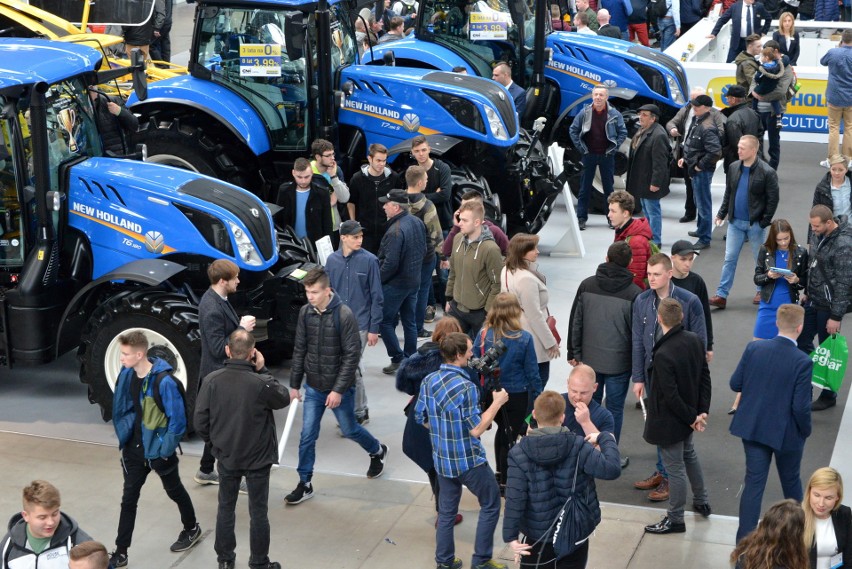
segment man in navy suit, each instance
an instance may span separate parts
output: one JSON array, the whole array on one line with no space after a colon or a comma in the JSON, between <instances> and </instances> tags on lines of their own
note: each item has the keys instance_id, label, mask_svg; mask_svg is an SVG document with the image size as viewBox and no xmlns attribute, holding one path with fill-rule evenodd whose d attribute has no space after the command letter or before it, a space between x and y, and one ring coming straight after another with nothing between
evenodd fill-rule
<instances>
[{"instance_id":1,"label":"man in navy suit","mask_svg":"<svg viewBox=\"0 0 852 569\"><path fill-rule=\"evenodd\" d=\"M204 378L209 374L224 367L224 363L227 358L225 347L228 338L232 332L241 327L250 332L255 328L255 317L247 315L240 318L228 300L228 295L236 292L239 281L239 267L233 262L227 259L219 259L212 262L208 268L207 273L211 284L199 302L198 314L202 348L199 375L199 390ZM199 470L193 479L200 485L218 484L218 474L214 469L215 460L210 443L205 443ZM245 491L245 480L241 484L241 491Z\"/></svg>"},{"instance_id":2,"label":"man in navy suit","mask_svg":"<svg viewBox=\"0 0 852 569\"><path fill-rule=\"evenodd\" d=\"M721 29L727 22L731 21L730 43L726 63L732 63L737 55L746 48L746 38L753 33L764 35L768 32L772 18L762 3L754 0L739 0L730 7L717 21L711 33L708 38L715 38Z\"/></svg>"},{"instance_id":3,"label":"man in navy suit","mask_svg":"<svg viewBox=\"0 0 852 569\"><path fill-rule=\"evenodd\" d=\"M801 501L803 497L800 469L805 440L811 434L811 387L812 361L796 346L796 339L802 330L804 321L804 308L793 304L783 304L777 311L778 336L771 340L758 340L748 344L730 381L731 390L742 394L742 400L731 423L730 432L743 440L746 462L746 472L739 510L738 542L757 527L761 511L761 505L771 461L774 454L784 497Z\"/></svg>"},{"instance_id":4,"label":"man in navy suit","mask_svg":"<svg viewBox=\"0 0 852 569\"><path fill-rule=\"evenodd\" d=\"M526 102L526 92L523 88L512 81L511 74L511 68L506 62L500 62L493 68L492 75L492 79L502 85L507 89L514 100L517 112L519 118L522 118L525 110Z\"/></svg>"}]
</instances>

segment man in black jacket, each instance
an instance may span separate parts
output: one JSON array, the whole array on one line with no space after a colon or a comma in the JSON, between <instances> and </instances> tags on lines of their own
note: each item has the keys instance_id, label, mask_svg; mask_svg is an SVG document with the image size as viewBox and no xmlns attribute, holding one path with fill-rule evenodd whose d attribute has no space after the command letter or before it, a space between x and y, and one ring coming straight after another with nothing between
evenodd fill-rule
<instances>
[{"instance_id":1,"label":"man in black jacket","mask_svg":"<svg viewBox=\"0 0 852 569\"><path fill-rule=\"evenodd\" d=\"M388 194L391 190L400 186L400 176L387 167L387 148L383 145L375 143L369 146L368 164L362 166L360 170L354 174L349 183L350 197L347 206L349 218L358 221L363 228L363 237L362 248L375 255L378 254L380 241L384 234L387 218L380 205L379 198Z\"/></svg>"},{"instance_id":2,"label":"man in black jacket","mask_svg":"<svg viewBox=\"0 0 852 569\"><path fill-rule=\"evenodd\" d=\"M299 312L290 377L291 398L303 400L303 424L299 444L299 459L297 469L300 481L294 490L284 498L288 505L295 505L313 497L312 476L314 468L316 442L319 435L322 416L326 408L332 410L344 437L354 440L370 455L371 461L367 474L367 478L378 478L383 472L384 464L389 448L381 443L357 422L354 409L355 375L361 353L361 343L358 323L353 313L330 288L329 277L323 269L317 268L308 272L303 281L308 302ZM305 393L303 397L298 392L306 378Z\"/></svg>"},{"instance_id":3,"label":"man in black jacket","mask_svg":"<svg viewBox=\"0 0 852 569\"><path fill-rule=\"evenodd\" d=\"M211 373L222 368L227 357L226 350L227 339L238 327L252 332L256 322L255 317L248 315L240 317L228 300L228 295L235 293L239 282L239 267L233 262L227 259L218 259L209 265L207 272L211 285L201 298L198 309L199 329L201 337L201 359L199 369L199 389L203 386L204 378ZM195 482L202 485L218 484L218 473L214 470L215 460L211 445L207 442L204 447L199 469L194 478ZM247 490L244 485L240 490L245 494Z\"/></svg>"},{"instance_id":4,"label":"man in black jacket","mask_svg":"<svg viewBox=\"0 0 852 569\"><path fill-rule=\"evenodd\" d=\"M806 292L804 327L797 341L799 348L807 354L813 351L813 340L816 335L820 344L830 335L840 332L842 317L852 309L852 232L847 222L838 223L830 209L824 205L816 205L810 212L810 224L813 236L809 254L810 262ZM836 405L837 394L829 390L822 390L819 397L812 405L812 411L820 411Z\"/></svg>"},{"instance_id":5,"label":"man in black jacket","mask_svg":"<svg viewBox=\"0 0 852 569\"><path fill-rule=\"evenodd\" d=\"M228 358L223 368L208 375L199 393L195 410L195 425L198 433L204 441L212 445L214 456L218 459L219 487L215 548L220 569L233 569L235 565L235 510L241 478L245 477L247 483L250 520L250 567L260 569L280 569L280 563L269 561L270 528L267 513L271 465L278 462L276 428L272 411L286 407L290 401L290 394L265 368L263 355L256 349L254 335L243 329L238 329L230 335L225 348Z\"/></svg>"},{"instance_id":6,"label":"man in black jacket","mask_svg":"<svg viewBox=\"0 0 852 569\"><path fill-rule=\"evenodd\" d=\"M716 37L724 25L729 21L731 22L731 30L729 47L726 62L731 63L746 46L746 38L754 33L766 34L770 26L772 17L761 2L755 2L755 0L740 0L735 3L719 17L711 33L708 37L712 39Z\"/></svg>"},{"instance_id":7,"label":"man in black jacket","mask_svg":"<svg viewBox=\"0 0 852 569\"><path fill-rule=\"evenodd\" d=\"M327 235L331 236L332 218L330 195L332 190L330 185L322 175L314 175L310 162L304 158L298 158L294 163L292 174L295 181L283 183L279 188L275 204L282 206L282 210L276 214L276 221L282 225L292 227L298 239L309 238L313 243Z\"/></svg>"},{"instance_id":8,"label":"man in black jacket","mask_svg":"<svg viewBox=\"0 0 852 569\"><path fill-rule=\"evenodd\" d=\"M627 179L627 191L641 202L641 210L644 211L652 230L652 239L659 247L661 243L662 219L660 200L669 194L671 146L668 134L663 126L658 122L661 114L659 107L653 104L642 105L638 110L640 129L633 138L629 156Z\"/></svg>"},{"instance_id":9,"label":"man in black jacket","mask_svg":"<svg viewBox=\"0 0 852 569\"><path fill-rule=\"evenodd\" d=\"M101 139L104 151L118 155L126 155L130 153L129 137L133 135L138 129L138 118L127 109L119 99L110 97L99 91L93 85L87 89L94 108L97 126Z\"/></svg>"},{"instance_id":10,"label":"man in black jacket","mask_svg":"<svg viewBox=\"0 0 852 569\"><path fill-rule=\"evenodd\" d=\"M726 186L722 203L715 220L715 225L720 226L728 219L725 256L720 282L715 295L709 299L709 304L723 310L734 279L737 263L746 238L750 241L755 265L756 265L760 248L765 239L766 228L770 225L779 201L779 193L777 173L770 165L759 157L759 139L752 135L745 135L740 138L737 148L740 160L731 164L727 171ZM759 288L752 302L759 305Z\"/></svg>"},{"instance_id":11,"label":"man in black jacket","mask_svg":"<svg viewBox=\"0 0 852 569\"><path fill-rule=\"evenodd\" d=\"M599 265L595 275L582 281L577 291L569 320L569 335L567 343L567 358L572 367L582 363L594 369L598 386L593 398L598 404L602 402L604 389L606 389L606 408L613 415L615 439L620 440L625 398L629 387L632 364L632 312L634 299L643 291L633 281L633 275L628 268L632 257L631 247L624 241L617 241L609 246L605 263ZM627 464L627 457L623 457L623 466Z\"/></svg>"},{"instance_id":12,"label":"man in black jacket","mask_svg":"<svg viewBox=\"0 0 852 569\"><path fill-rule=\"evenodd\" d=\"M711 512L701 467L693 445L693 432L704 431L709 410L712 388L703 341L695 334L684 329L682 325L683 313L680 303L675 298L666 298L660 302L657 319L663 335L655 344L652 362L649 372L652 380L647 406L647 416L643 437L648 443L659 445L669 481L669 508L665 517L659 522L645 527L645 532L658 534L685 533L684 514L688 477L693 493L693 509L707 518Z\"/></svg>"},{"instance_id":13,"label":"man in black jacket","mask_svg":"<svg viewBox=\"0 0 852 569\"><path fill-rule=\"evenodd\" d=\"M726 117L725 130L725 137L726 143L723 149L723 163L726 174L731 163L739 159L737 148L739 141L744 134L753 135L761 142L764 131L763 123L760 117L747 100L747 92L745 88L737 84L728 86L726 97L729 106L721 111L722 115ZM759 155L763 154L759 150Z\"/></svg>"}]
</instances>

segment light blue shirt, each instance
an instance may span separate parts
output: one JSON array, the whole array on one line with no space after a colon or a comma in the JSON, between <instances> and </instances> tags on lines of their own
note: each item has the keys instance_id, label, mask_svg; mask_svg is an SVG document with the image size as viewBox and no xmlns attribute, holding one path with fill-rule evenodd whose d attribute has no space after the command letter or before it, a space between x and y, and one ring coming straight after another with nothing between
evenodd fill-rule
<instances>
[{"instance_id":1,"label":"light blue shirt","mask_svg":"<svg viewBox=\"0 0 852 569\"><path fill-rule=\"evenodd\" d=\"M310 188L305 190L297 189L296 194L295 229L296 236L300 239L307 237L306 226L306 219L305 210L310 192Z\"/></svg>"},{"instance_id":2,"label":"light blue shirt","mask_svg":"<svg viewBox=\"0 0 852 569\"><path fill-rule=\"evenodd\" d=\"M831 192L833 203L833 213L835 217L840 216L845 216L849 217L852 212L852 203L850 203L850 194L852 191L848 177L844 176L843 184L836 189L832 184Z\"/></svg>"}]
</instances>

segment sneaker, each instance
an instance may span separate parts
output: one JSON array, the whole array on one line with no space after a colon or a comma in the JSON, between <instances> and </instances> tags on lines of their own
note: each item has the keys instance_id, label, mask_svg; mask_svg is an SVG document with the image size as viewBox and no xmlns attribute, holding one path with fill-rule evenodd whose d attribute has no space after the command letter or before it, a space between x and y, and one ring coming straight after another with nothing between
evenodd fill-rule
<instances>
[{"instance_id":1,"label":"sneaker","mask_svg":"<svg viewBox=\"0 0 852 569\"><path fill-rule=\"evenodd\" d=\"M235 565L233 561L220 561L218 564L218 569L235 569Z\"/></svg>"},{"instance_id":2,"label":"sneaker","mask_svg":"<svg viewBox=\"0 0 852 569\"><path fill-rule=\"evenodd\" d=\"M425 329L423 329L418 332L418 339L430 339L432 336L432 331Z\"/></svg>"},{"instance_id":3,"label":"sneaker","mask_svg":"<svg viewBox=\"0 0 852 569\"><path fill-rule=\"evenodd\" d=\"M307 483L300 481L294 491L289 494L285 497L285 503L288 505L295 505L300 503L313 497L313 490L312 485L309 481Z\"/></svg>"},{"instance_id":4,"label":"sneaker","mask_svg":"<svg viewBox=\"0 0 852 569\"><path fill-rule=\"evenodd\" d=\"M508 569L507 565L498 562L492 559L480 564L476 565L473 569Z\"/></svg>"},{"instance_id":5,"label":"sneaker","mask_svg":"<svg viewBox=\"0 0 852 569\"><path fill-rule=\"evenodd\" d=\"M180 552L188 550L198 542L202 534L200 525L196 523L194 528L190 530L185 529L181 531L176 542L170 546L170 551L175 552Z\"/></svg>"},{"instance_id":6,"label":"sneaker","mask_svg":"<svg viewBox=\"0 0 852 569\"><path fill-rule=\"evenodd\" d=\"M265 565L256 566L252 566L258 569L281 569L282 567L280 563L278 562L269 562Z\"/></svg>"},{"instance_id":7,"label":"sneaker","mask_svg":"<svg viewBox=\"0 0 852 569\"><path fill-rule=\"evenodd\" d=\"M578 222L579 230L582 231L586 230L586 220L579 220Z\"/></svg>"},{"instance_id":8,"label":"sneaker","mask_svg":"<svg viewBox=\"0 0 852 569\"><path fill-rule=\"evenodd\" d=\"M195 482L200 485L219 484L219 477L217 472L213 471L209 473L205 473L200 470L198 470L194 477Z\"/></svg>"},{"instance_id":9,"label":"sneaker","mask_svg":"<svg viewBox=\"0 0 852 569\"><path fill-rule=\"evenodd\" d=\"M463 562L459 557L454 557L453 561L446 563L437 563L437 569L461 569L463 566Z\"/></svg>"},{"instance_id":10,"label":"sneaker","mask_svg":"<svg viewBox=\"0 0 852 569\"><path fill-rule=\"evenodd\" d=\"M777 115L776 118L776 128L778 131L782 130L783 126L783 115Z\"/></svg>"},{"instance_id":11,"label":"sneaker","mask_svg":"<svg viewBox=\"0 0 852 569\"><path fill-rule=\"evenodd\" d=\"M626 468L629 464L630 459L626 456L622 456L624 457L621 457L620 465L622 469Z\"/></svg>"},{"instance_id":12,"label":"sneaker","mask_svg":"<svg viewBox=\"0 0 852 569\"><path fill-rule=\"evenodd\" d=\"M382 367L382 372L387 375L395 375L397 370L400 366L400 362L395 362L391 361L389 365L383 368Z\"/></svg>"},{"instance_id":13,"label":"sneaker","mask_svg":"<svg viewBox=\"0 0 852 569\"><path fill-rule=\"evenodd\" d=\"M819 165L828 169L829 167L830 169L830 164L828 159L823 159L819 164Z\"/></svg>"},{"instance_id":14,"label":"sneaker","mask_svg":"<svg viewBox=\"0 0 852 569\"><path fill-rule=\"evenodd\" d=\"M425 315L424 320L425 323L433 323L436 315L436 307L431 305L426 307Z\"/></svg>"},{"instance_id":15,"label":"sneaker","mask_svg":"<svg viewBox=\"0 0 852 569\"><path fill-rule=\"evenodd\" d=\"M123 553L113 552L110 557L109 563L111 567L115 568L128 567L128 557L127 553Z\"/></svg>"},{"instance_id":16,"label":"sneaker","mask_svg":"<svg viewBox=\"0 0 852 569\"><path fill-rule=\"evenodd\" d=\"M248 494L247 485L245 478L242 478L239 487L239 493L242 494L246 495Z\"/></svg>"},{"instance_id":17,"label":"sneaker","mask_svg":"<svg viewBox=\"0 0 852 569\"><path fill-rule=\"evenodd\" d=\"M371 461L366 476L371 479L380 477L383 472L385 462L388 455L388 447L382 443L380 446L382 454L370 455Z\"/></svg>"}]
</instances>

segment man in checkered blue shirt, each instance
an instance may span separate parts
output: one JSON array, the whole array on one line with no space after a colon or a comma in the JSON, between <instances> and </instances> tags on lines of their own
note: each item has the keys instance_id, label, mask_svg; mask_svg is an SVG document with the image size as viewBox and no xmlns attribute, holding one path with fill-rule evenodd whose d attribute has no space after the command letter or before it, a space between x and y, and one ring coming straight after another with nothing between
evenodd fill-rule
<instances>
[{"instance_id":1,"label":"man in checkered blue shirt","mask_svg":"<svg viewBox=\"0 0 852 569\"><path fill-rule=\"evenodd\" d=\"M503 389L493 393L493 402L485 412L480 412L478 387L467 378L465 369L472 354L470 337L461 333L451 333L440 342L440 350L444 362L439 371L432 373L423 380L415 410L416 421L430 429L434 463L438 476L439 492L438 517L436 535L436 555L437 569L460 569L464 563L454 553L454 527L463 485L478 498L480 509L472 563L473 569L507 569L505 565L491 559L493 551L493 535L499 518L501 503L499 488L479 437L488 429L498 411L508 400L508 394Z\"/></svg>"}]
</instances>

